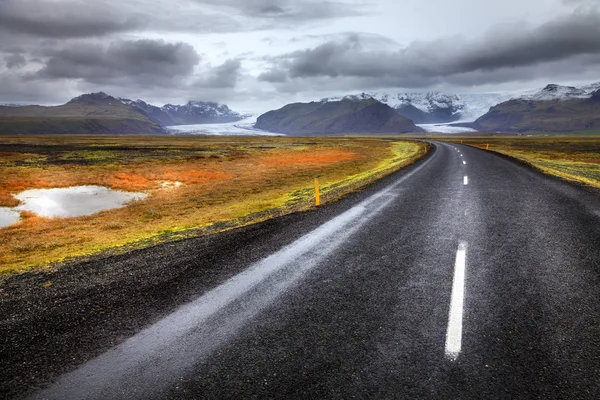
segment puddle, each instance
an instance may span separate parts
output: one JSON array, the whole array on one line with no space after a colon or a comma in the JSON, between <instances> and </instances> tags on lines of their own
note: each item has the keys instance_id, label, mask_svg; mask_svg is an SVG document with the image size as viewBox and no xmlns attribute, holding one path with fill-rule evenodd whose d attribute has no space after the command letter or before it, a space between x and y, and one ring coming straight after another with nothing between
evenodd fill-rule
<instances>
[{"instance_id":1,"label":"puddle","mask_svg":"<svg viewBox=\"0 0 600 400\"><path fill-rule=\"evenodd\" d=\"M13 224L19 221L20 219L20 213L11 208L4 207L0 207L0 228L8 226Z\"/></svg>"},{"instance_id":2,"label":"puddle","mask_svg":"<svg viewBox=\"0 0 600 400\"><path fill-rule=\"evenodd\" d=\"M80 186L76 187L48 189L33 189L22 192L14 196L23 203L13 209L21 211L27 210L33 212L42 217L74 217L93 214L98 212L122 207L133 201L145 199L148 195L144 193L127 192L115 190L99 186Z\"/></svg>"},{"instance_id":3,"label":"puddle","mask_svg":"<svg viewBox=\"0 0 600 400\"><path fill-rule=\"evenodd\" d=\"M8 226L19 221L21 211L30 211L42 217L74 217L93 214L102 211L124 207L130 202L144 199L149 195L145 193L125 192L98 186L77 186L79 187L44 189L35 189L24 191L14 196L22 202L19 206L12 208L0 207L0 227Z\"/></svg>"}]
</instances>

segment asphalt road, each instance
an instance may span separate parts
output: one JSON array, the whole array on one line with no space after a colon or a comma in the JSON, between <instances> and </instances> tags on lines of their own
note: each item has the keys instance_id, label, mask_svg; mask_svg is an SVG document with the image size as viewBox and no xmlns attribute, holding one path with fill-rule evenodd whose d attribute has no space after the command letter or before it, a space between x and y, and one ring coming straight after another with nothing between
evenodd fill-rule
<instances>
[{"instance_id":1,"label":"asphalt road","mask_svg":"<svg viewBox=\"0 0 600 400\"><path fill-rule=\"evenodd\" d=\"M222 259L223 267L232 262L238 269L197 293L195 297L116 346L60 376L30 397L38 399L143 399L340 398L530 399L535 398L600 399L600 196L597 192L547 177L503 157L466 146L437 143L430 157L363 193L317 214L291 217L230 246L231 259Z\"/></svg>"}]
</instances>

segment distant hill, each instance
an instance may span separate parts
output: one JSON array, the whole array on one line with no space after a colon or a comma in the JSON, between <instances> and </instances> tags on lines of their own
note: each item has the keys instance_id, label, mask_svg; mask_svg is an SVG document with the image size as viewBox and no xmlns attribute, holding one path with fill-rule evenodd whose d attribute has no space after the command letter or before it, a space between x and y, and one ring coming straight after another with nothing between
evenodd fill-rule
<instances>
[{"instance_id":1,"label":"distant hill","mask_svg":"<svg viewBox=\"0 0 600 400\"><path fill-rule=\"evenodd\" d=\"M412 121L398 114L389 106L374 99L370 98L362 100L345 99L340 101L329 101L289 104L278 110L268 112L258 117L255 128L273 132L291 135L317 135L360 134L397 133L422 132L421 128L417 127Z\"/></svg>"},{"instance_id":2,"label":"distant hill","mask_svg":"<svg viewBox=\"0 0 600 400\"><path fill-rule=\"evenodd\" d=\"M195 102L191 101L184 105L175 105L169 104L162 107L157 107L140 100L117 99L103 92L80 95L63 105L50 107L38 106L24 106L12 105L0 106L0 135L53 134L166 134L164 126L193 124L231 122L241 120L244 116L230 110L228 106L210 102Z\"/></svg>"},{"instance_id":3,"label":"distant hill","mask_svg":"<svg viewBox=\"0 0 600 400\"><path fill-rule=\"evenodd\" d=\"M104 93L101 92L79 96L63 105L50 107L38 106L0 106L0 134L7 135L40 134L165 134L165 132L157 123L115 98Z\"/></svg>"},{"instance_id":4,"label":"distant hill","mask_svg":"<svg viewBox=\"0 0 600 400\"><path fill-rule=\"evenodd\" d=\"M231 110L228 106L214 102L189 101L186 105L178 105L168 104L162 107L158 107L147 103L142 100L138 100L120 99L123 103L131 106L163 127L177 125L191 125L196 124L219 123L235 122L244 118L245 116Z\"/></svg>"},{"instance_id":5,"label":"distant hill","mask_svg":"<svg viewBox=\"0 0 600 400\"><path fill-rule=\"evenodd\" d=\"M574 88L563 89L557 85L549 85L541 92L529 97L510 100L492 107L488 113L479 118L472 124L473 128L482 131L523 132L532 131L555 132L566 132L586 130L600 130L600 90L584 93Z\"/></svg>"}]
</instances>

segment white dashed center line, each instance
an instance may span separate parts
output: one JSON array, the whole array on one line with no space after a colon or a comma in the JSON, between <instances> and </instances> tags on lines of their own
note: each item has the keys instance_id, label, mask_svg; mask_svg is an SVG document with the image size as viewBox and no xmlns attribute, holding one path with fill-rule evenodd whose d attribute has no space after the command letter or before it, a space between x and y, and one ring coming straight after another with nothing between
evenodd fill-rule
<instances>
[{"instance_id":1,"label":"white dashed center line","mask_svg":"<svg viewBox=\"0 0 600 400\"><path fill-rule=\"evenodd\" d=\"M466 161L463 161L463 165L466 165Z\"/></svg>"},{"instance_id":2,"label":"white dashed center line","mask_svg":"<svg viewBox=\"0 0 600 400\"><path fill-rule=\"evenodd\" d=\"M445 347L445 353L448 358L453 361L457 359L461 351L462 341L462 331L463 309L464 302L465 280L467 242L460 242L456 255L454 276L448 324Z\"/></svg>"},{"instance_id":3,"label":"white dashed center line","mask_svg":"<svg viewBox=\"0 0 600 400\"><path fill-rule=\"evenodd\" d=\"M468 185L468 176L464 176L464 184L465 186Z\"/></svg>"}]
</instances>

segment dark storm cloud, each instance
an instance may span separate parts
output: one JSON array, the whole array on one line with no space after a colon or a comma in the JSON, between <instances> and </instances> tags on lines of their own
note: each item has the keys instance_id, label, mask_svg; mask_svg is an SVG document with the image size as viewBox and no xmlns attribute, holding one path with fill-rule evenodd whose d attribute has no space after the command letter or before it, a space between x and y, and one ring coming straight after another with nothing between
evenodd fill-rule
<instances>
[{"instance_id":1,"label":"dark storm cloud","mask_svg":"<svg viewBox=\"0 0 600 400\"><path fill-rule=\"evenodd\" d=\"M151 40L145 39L134 41L116 41L107 46L96 44L72 44L67 48L51 51L51 57L46 61L45 66L36 73L34 78L50 79L81 79L91 83L102 84L117 83L156 86L172 85L174 81L190 76L193 72L200 59L193 47L185 43L167 43L161 40Z\"/></svg>"},{"instance_id":2,"label":"dark storm cloud","mask_svg":"<svg viewBox=\"0 0 600 400\"><path fill-rule=\"evenodd\" d=\"M322 20L364 14L366 9L358 5L332 1L302 0L181 0L175 8L171 2L160 3L146 0L132 0L125 2L118 0L100 0L88 1L66 0L57 1L43 0L0 0L0 32L49 38L77 38L106 36L121 33L146 31L224 33L267 29L276 27L284 28L314 20Z\"/></svg>"},{"instance_id":3,"label":"dark storm cloud","mask_svg":"<svg viewBox=\"0 0 600 400\"><path fill-rule=\"evenodd\" d=\"M36 0L1 0L0 5L0 31L47 37L54 37L58 38L100 36L115 33L142 29L147 23L147 19L140 14L124 16L115 9L99 3L89 2L74 2L60 3Z\"/></svg>"},{"instance_id":4,"label":"dark storm cloud","mask_svg":"<svg viewBox=\"0 0 600 400\"><path fill-rule=\"evenodd\" d=\"M288 79L326 77L336 79L342 77L359 78L372 84L379 83L393 86L418 87L459 79L466 85L482 84L489 76L488 72L517 68L525 74L523 67L532 68L541 64L556 62L588 54L600 54L600 15L597 10L579 10L568 16L557 19L533 29L520 28L516 26L498 28L488 34L484 40L477 42L466 42L458 38L451 38L427 42L416 42L398 51L376 51L365 47L359 37L350 37L342 41L330 41L311 49L298 51L273 59L273 67L261 76L262 80L276 83L281 81L281 74L285 73Z\"/></svg>"},{"instance_id":5,"label":"dark storm cloud","mask_svg":"<svg viewBox=\"0 0 600 400\"><path fill-rule=\"evenodd\" d=\"M240 73L241 65L241 61L237 59L232 59L226 61L221 65L211 69L202 73L202 77L193 85L202 88L235 88Z\"/></svg>"},{"instance_id":6,"label":"dark storm cloud","mask_svg":"<svg viewBox=\"0 0 600 400\"><path fill-rule=\"evenodd\" d=\"M228 8L239 15L256 18L266 18L274 20L286 20L288 24L293 21L299 22L337 18L343 17L364 15L368 13L367 4L361 3L348 3L337 1L305 0L194 0L200 3L224 7Z\"/></svg>"},{"instance_id":7,"label":"dark storm cloud","mask_svg":"<svg viewBox=\"0 0 600 400\"><path fill-rule=\"evenodd\" d=\"M258 11L262 14L282 14L286 12L280 7L276 5L268 5L263 7Z\"/></svg>"},{"instance_id":8,"label":"dark storm cloud","mask_svg":"<svg viewBox=\"0 0 600 400\"><path fill-rule=\"evenodd\" d=\"M263 73L262 73L258 76L258 80L263 82L278 83L282 83L287 81L287 76L286 72L280 69L272 69Z\"/></svg>"},{"instance_id":9,"label":"dark storm cloud","mask_svg":"<svg viewBox=\"0 0 600 400\"><path fill-rule=\"evenodd\" d=\"M5 58L6 64L5 64L8 69L18 68L22 67L26 65L26 58L21 54L16 53L10 55Z\"/></svg>"}]
</instances>

